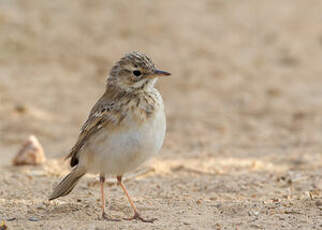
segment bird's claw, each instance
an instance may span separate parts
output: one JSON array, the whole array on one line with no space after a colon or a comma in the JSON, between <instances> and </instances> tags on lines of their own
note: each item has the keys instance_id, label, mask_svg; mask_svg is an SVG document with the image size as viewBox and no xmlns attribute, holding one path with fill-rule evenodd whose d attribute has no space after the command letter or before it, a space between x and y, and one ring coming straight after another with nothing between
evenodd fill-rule
<instances>
[{"instance_id":1,"label":"bird's claw","mask_svg":"<svg viewBox=\"0 0 322 230\"><path fill-rule=\"evenodd\" d=\"M128 221L133 220L139 220L146 223L152 223L157 220L157 218L147 219L145 219L139 215L140 214L136 212L133 217L129 218L122 218L125 220L130 220Z\"/></svg>"}]
</instances>

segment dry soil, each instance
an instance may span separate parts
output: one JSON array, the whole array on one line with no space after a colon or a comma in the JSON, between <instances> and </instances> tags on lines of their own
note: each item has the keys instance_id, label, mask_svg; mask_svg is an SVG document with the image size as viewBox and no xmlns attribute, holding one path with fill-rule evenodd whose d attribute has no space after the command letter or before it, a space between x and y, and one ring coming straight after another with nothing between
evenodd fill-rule
<instances>
[{"instance_id":1,"label":"dry soil","mask_svg":"<svg viewBox=\"0 0 322 230\"><path fill-rule=\"evenodd\" d=\"M62 1L35 1L0 0L0 218L10 229L322 229L322 26L322 1L318 0L259 0L140 1L112 1L98 0ZM159 81L158 86L166 104L168 127L164 146L160 154L134 174L129 174L126 184L143 216L159 218L153 224L131 221L109 222L100 219L99 185L95 175L85 176L70 195L49 203L46 199L53 186L69 169L63 158L75 142L81 125L93 104L103 91L106 77L113 63L126 53L133 50L139 50L149 54L159 67L172 73L171 77ZM23 142L31 134L36 135L44 147L48 160L43 166L12 167L11 160ZM129 217L132 213L125 197L111 178L106 189L108 214L117 218Z\"/></svg>"}]
</instances>

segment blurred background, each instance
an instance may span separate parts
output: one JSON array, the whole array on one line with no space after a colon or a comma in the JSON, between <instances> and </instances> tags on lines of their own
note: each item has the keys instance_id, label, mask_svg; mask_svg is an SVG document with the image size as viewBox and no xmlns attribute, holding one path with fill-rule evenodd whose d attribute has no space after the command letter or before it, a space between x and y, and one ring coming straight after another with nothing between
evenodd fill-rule
<instances>
[{"instance_id":1,"label":"blurred background","mask_svg":"<svg viewBox=\"0 0 322 230\"><path fill-rule=\"evenodd\" d=\"M214 200L236 199L236 194L244 194L242 199L264 200L283 196L288 193L274 185L250 188L249 183L256 182L265 184L277 180L280 175L306 179L299 181L295 190L300 198L308 191L322 191L322 155L322 65L322 1L280 0L263 1L251 0L232 1L223 0L181 1L124 1L85 0L75 1L39 1L0 0L0 165L7 165L23 141L31 134L36 135L44 147L47 157L64 157L76 141L82 123L87 118L89 110L103 92L108 73L113 64L126 53L136 50L146 53L162 69L172 73L171 77L159 81L157 86L164 98L167 113L168 129L164 147L155 161L156 172L167 164L169 168L165 178L181 177L178 182L186 186L183 190L191 195L192 191L204 198L218 197ZM155 181L164 174L156 173L153 177ZM162 179L162 185L167 184L172 179ZM189 184L193 177L196 183ZM317 224L316 220L311 220L311 224Z\"/></svg>"}]
</instances>

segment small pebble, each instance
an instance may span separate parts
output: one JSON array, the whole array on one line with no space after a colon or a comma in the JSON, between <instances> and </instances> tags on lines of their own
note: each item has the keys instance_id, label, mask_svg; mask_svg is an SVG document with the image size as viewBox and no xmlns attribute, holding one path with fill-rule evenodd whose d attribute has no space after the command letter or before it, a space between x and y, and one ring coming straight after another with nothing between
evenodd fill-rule
<instances>
[{"instance_id":1,"label":"small pebble","mask_svg":"<svg viewBox=\"0 0 322 230\"><path fill-rule=\"evenodd\" d=\"M12 217L12 218L5 219L10 222L11 221L13 221L17 219L16 217Z\"/></svg>"},{"instance_id":2,"label":"small pebble","mask_svg":"<svg viewBox=\"0 0 322 230\"><path fill-rule=\"evenodd\" d=\"M23 104L17 104L17 106L16 104L14 108L16 112L21 113L25 113L27 111L27 107Z\"/></svg>"},{"instance_id":3,"label":"small pebble","mask_svg":"<svg viewBox=\"0 0 322 230\"><path fill-rule=\"evenodd\" d=\"M12 161L13 165L17 166L24 165L38 165L44 163L46 160L45 154L43 148L38 140L35 136L31 135L25 142L22 146L21 148Z\"/></svg>"},{"instance_id":4,"label":"small pebble","mask_svg":"<svg viewBox=\"0 0 322 230\"><path fill-rule=\"evenodd\" d=\"M35 222L40 220L36 217L31 217L27 220L32 221L34 221Z\"/></svg>"},{"instance_id":5,"label":"small pebble","mask_svg":"<svg viewBox=\"0 0 322 230\"><path fill-rule=\"evenodd\" d=\"M322 201L320 200L319 200L315 202L316 206L322 206Z\"/></svg>"},{"instance_id":6,"label":"small pebble","mask_svg":"<svg viewBox=\"0 0 322 230\"><path fill-rule=\"evenodd\" d=\"M2 221L0 225L0 230L7 230L8 228L4 221Z\"/></svg>"},{"instance_id":7,"label":"small pebble","mask_svg":"<svg viewBox=\"0 0 322 230\"><path fill-rule=\"evenodd\" d=\"M248 214L250 216L258 216L259 214L259 212L257 211L249 211Z\"/></svg>"}]
</instances>

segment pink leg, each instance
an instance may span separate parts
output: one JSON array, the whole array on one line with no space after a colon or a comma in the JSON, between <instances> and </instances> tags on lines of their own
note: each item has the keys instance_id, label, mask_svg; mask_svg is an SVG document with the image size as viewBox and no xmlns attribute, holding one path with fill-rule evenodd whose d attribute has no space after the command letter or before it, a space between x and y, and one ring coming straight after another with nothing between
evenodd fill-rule
<instances>
[{"instance_id":1,"label":"pink leg","mask_svg":"<svg viewBox=\"0 0 322 230\"><path fill-rule=\"evenodd\" d=\"M150 219L146 219L142 218L138 212L134 203L130 197L128 193L126 188L122 182L122 176L117 176L118 185L121 187L127 198L134 212L134 216L130 218L125 218L126 220L130 220L137 219L142 221L143 222L153 223L157 218Z\"/></svg>"},{"instance_id":2,"label":"pink leg","mask_svg":"<svg viewBox=\"0 0 322 230\"><path fill-rule=\"evenodd\" d=\"M108 217L107 216L105 212L105 196L104 189L105 177L101 175L100 176L100 186L101 194L101 198L102 206L101 204L102 212L102 218L106 220L113 221L121 221L117 219L112 219Z\"/></svg>"}]
</instances>

